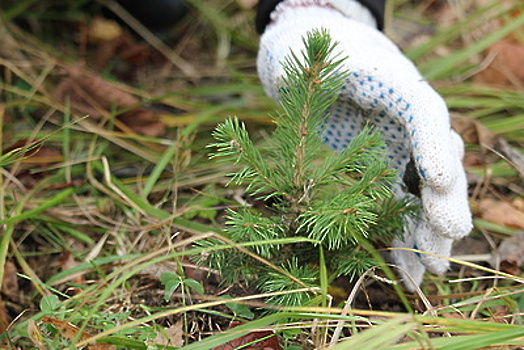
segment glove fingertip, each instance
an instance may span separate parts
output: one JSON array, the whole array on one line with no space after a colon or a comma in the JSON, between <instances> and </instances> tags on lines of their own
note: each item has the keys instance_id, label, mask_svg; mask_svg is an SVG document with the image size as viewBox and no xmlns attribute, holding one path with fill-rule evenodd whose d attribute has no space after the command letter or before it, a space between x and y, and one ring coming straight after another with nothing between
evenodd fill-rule
<instances>
[{"instance_id":1,"label":"glove fingertip","mask_svg":"<svg viewBox=\"0 0 524 350\"><path fill-rule=\"evenodd\" d=\"M417 290L423 279L425 268L422 264L419 257L414 252L399 249L397 250L392 250L391 255L397 267L398 273L403 284L409 292L414 292ZM398 248L408 247L412 245L408 242L403 242L399 240L394 240L393 245ZM408 239L412 237L408 237Z\"/></svg>"},{"instance_id":2,"label":"glove fingertip","mask_svg":"<svg viewBox=\"0 0 524 350\"><path fill-rule=\"evenodd\" d=\"M425 271L424 266L420 265L416 267L412 266L409 269L405 269L399 266L397 268L398 273L401 281L406 290L411 293L416 292L419 288L422 282Z\"/></svg>"},{"instance_id":3,"label":"glove fingertip","mask_svg":"<svg viewBox=\"0 0 524 350\"><path fill-rule=\"evenodd\" d=\"M441 276L445 274L449 269L450 267L450 263L449 261L445 259L428 256L428 257L423 258L423 263L426 267L428 271L436 275Z\"/></svg>"},{"instance_id":4,"label":"glove fingertip","mask_svg":"<svg viewBox=\"0 0 524 350\"><path fill-rule=\"evenodd\" d=\"M422 195L424 213L431 228L431 231L441 236L453 239L458 239L467 236L471 231L473 227L472 221L472 217L467 198L467 188L465 182L462 186L458 186L448 193L438 193L427 187L423 187L421 191Z\"/></svg>"}]
</instances>

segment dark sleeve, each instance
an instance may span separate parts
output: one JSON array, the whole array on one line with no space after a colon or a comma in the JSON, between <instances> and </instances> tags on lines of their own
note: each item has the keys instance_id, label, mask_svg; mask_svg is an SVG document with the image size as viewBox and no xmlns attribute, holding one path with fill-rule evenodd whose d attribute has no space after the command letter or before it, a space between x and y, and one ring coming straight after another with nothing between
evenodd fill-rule
<instances>
[{"instance_id":1,"label":"dark sleeve","mask_svg":"<svg viewBox=\"0 0 524 350\"><path fill-rule=\"evenodd\" d=\"M264 32L265 28L270 21L270 17L271 13L275 8L282 0L259 0L256 18L256 29L259 34L261 34ZM376 20L378 29L383 31L384 24L385 2L387 0L356 0L364 6L367 7Z\"/></svg>"},{"instance_id":2,"label":"dark sleeve","mask_svg":"<svg viewBox=\"0 0 524 350\"><path fill-rule=\"evenodd\" d=\"M277 5L283 0L259 0L255 22L257 31L260 35L264 32L265 28L270 21L270 15L273 11Z\"/></svg>"},{"instance_id":3,"label":"dark sleeve","mask_svg":"<svg viewBox=\"0 0 524 350\"><path fill-rule=\"evenodd\" d=\"M371 13L374 17L377 23L377 28L382 31L384 28L385 3L385 1L387 0L356 0L364 6L368 8Z\"/></svg>"}]
</instances>

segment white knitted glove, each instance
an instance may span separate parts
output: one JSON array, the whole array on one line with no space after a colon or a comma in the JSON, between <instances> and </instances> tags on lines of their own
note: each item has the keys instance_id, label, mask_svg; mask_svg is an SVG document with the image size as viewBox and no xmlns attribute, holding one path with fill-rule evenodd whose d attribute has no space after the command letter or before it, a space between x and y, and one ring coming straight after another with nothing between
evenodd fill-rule
<instances>
[{"instance_id":1,"label":"white knitted glove","mask_svg":"<svg viewBox=\"0 0 524 350\"><path fill-rule=\"evenodd\" d=\"M421 76L415 67L386 36L376 29L375 21L366 8L353 0L283 0L272 13L271 20L261 38L257 62L259 75L267 94L277 100L283 72L282 61L292 51L298 53L304 49L302 39L307 32L315 28L324 28L328 30L333 40L339 43L337 49L342 57L349 57L345 62L346 68L350 73L336 103L331 107L323 137L326 144L335 150L342 150L367 122L371 122L382 132L387 146L387 154L400 175L399 185L394 189L398 197L411 196L400 182L411 156L420 179L421 211L417 219L409 220L405 228L404 240L394 240L394 247L412 248L446 257L450 255L453 240L463 237L469 233L472 227L471 215L467 200L467 182L461 161L463 154L463 143L459 136L451 130L449 114L444 101ZM449 267L449 262L444 259L403 250L393 250L393 257L408 289L413 290L421 281L425 268L436 274L443 274Z\"/></svg>"}]
</instances>

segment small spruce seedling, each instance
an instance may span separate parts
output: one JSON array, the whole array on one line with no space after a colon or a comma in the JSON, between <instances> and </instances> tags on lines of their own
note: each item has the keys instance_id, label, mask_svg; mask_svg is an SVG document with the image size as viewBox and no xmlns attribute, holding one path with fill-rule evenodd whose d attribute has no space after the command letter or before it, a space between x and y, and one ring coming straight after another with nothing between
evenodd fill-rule
<instances>
[{"instance_id":1,"label":"small spruce seedling","mask_svg":"<svg viewBox=\"0 0 524 350\"><path fill-rule=\"evenodd\" d=\"M231 175L231 183L246 186L247 195L264 200L267 208L242 207L228 210L225 232L228 239L238 243L253 243L245 246L251 254L242 249L213 250L212 246L223 242L209 241L202 243L211 248L206 263L221 272L224 282L229 283L241 280L253 284L262 292L280 292L305 287L322 287L339 276L353 278L361 274L376 263L367 251L360 248L359 242L366 240L375 242L391 238L392 234L402 232L403 215L408 211L407 203L396 201L390 187L396 176L383 155L384 145L379 133L366 126L347 148L337 153L329 150L323 145L320 137L329 108L335 101L349 73L341 67L345 59L334 54L337 44L332 42L326 30L316 30L308 33L304 40L305 50L299 54L293 53L283 62L285 74L279 97L284 113L274 117L276 128L268 141L269 146L260 151L252 142L244 124L236 118L227 120L216 128L213 135L217 142L209 146L215 149L211 156L238 163L242 168ZM302 305L315 300L308 292L272 296L270 302L281 305ZM305 237L302 241L296 240L294 244L284 244L289 237ZM264 259L253 258L254 253ZM263 259L274 265L265 264Z\"/></svg>"}]
</instances>

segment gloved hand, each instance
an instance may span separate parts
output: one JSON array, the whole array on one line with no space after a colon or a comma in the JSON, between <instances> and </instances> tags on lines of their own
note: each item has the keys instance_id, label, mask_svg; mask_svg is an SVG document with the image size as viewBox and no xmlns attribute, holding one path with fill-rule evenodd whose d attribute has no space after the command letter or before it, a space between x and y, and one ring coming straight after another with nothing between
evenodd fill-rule
<instances>
[{"instance_id":1,"label":"gloved hand","mask_svg":"<svg viewBox=\"0 0 524 350\"><path fill-rule=\"evenodd\" d=\"M394 190L398 197L413 196L402 182L407 166L421 182L412 187L411 192L418 194L421 208L417 219L408 219L403 240L394 240L394 247L412 248L443 256L450 256L453 241L467 235L473 226L467 199L467 183L461 160L464 152L462 140L451 128L448 110L443 100L421 76L416 68L387 37L377 30L377 21L367 8L353 0L283 0L271 14L271 20L261 37L257 63L259 75L267 94L276 100L284 72L281 64L291 51L298 53L304 49L302 39L307 32L315 28L326 28L334 41L339 43L337 50L341 57L348 57L345 62L346 68L350 73L337 101L330 109L326 127L322 136L326 144L335 150L342 150L368 121L383 133L387 148L387 154L399 174L399 181ZM407 288L412 291L421 282L425 268L436 274L443 274L449 267L449 262L444 259L403 250L394 250L392 254Z\"/></svg>"}]
</instances>

